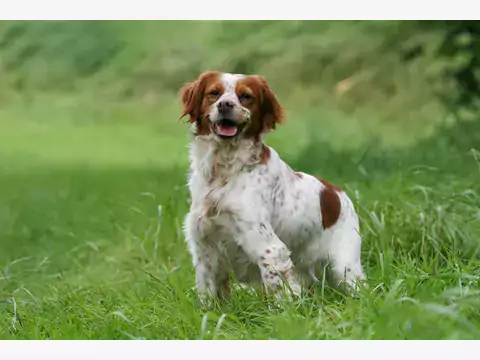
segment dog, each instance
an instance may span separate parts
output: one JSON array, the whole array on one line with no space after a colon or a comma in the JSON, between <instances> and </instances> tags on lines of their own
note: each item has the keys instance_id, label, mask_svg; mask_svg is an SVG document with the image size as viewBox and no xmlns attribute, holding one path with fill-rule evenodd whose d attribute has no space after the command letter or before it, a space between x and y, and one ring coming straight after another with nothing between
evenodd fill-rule
<instances>
[{"instance_id":1,"label":"dog","mask_svg":"<svg viewBox=\"0 0 480 360\"><path fill-rule=\"evenodd\" d=\"M318 281L318 275L329 263L333 279L347 289L356 288L365 277L360 258L362 240L359 231L358 216L348 195L338 187L308 174L295 171L283 161L275 150L264 143L264 137L284 121L284 112L268 83L262 76L224 73L217 71L209 71L202 74L194 81L183 86L179 93L184 110L180 118L188 117L191 131L191 141L189 150L190 168L188 183L191 199L191 208L184 221L184 236L194 264L197 291L201 299L228 295L230 274L243 284L263 284L268 293L273 293L281 297L288 291L289 295L299 296L304 288L309 288Z\"/></svg>"}]
</instances>

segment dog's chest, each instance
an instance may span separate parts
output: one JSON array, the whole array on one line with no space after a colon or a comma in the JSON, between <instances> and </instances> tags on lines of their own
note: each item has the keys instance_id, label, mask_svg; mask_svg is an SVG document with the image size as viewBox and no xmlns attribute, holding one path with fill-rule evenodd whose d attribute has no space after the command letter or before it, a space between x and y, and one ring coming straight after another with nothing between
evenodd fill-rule
<instances>
[{"instance_id":1,"label":"dog's chest","mask_svg":"<svg viewBox=\"0 0 480 360\"><path fill-rule=\"evenodd\" d=\"M252 270L250 260L238 243L238 239L246 229L242 225L242 216L239 209L245 208L243 202L246 196L245 192L233 190L227 185L218 186L211 186L201 192L201 198L198 198L198 204L201 215L198 219L198 225L202 230L202 242L206 245L214 249L222 264L233 271L238 279L245 280L252 278L257 272L255 268Z\"/></svg>"},{"instance_id":2,"label":"dog's chest","mask_svg":"<svg viewBox=\"0 0 480 360\"><path fill-rule=\"evenodd\" d=\"M201 208L202 216L205 222L209 223L212 227L224 229L223 230L230 233L235 230L234 228L235 218L238 216L237 209L244 199L246 195L241 189L237 189L236 185L231 181L225 178L219 177L213 181L209 182L208 185L202 188L197 195L197 202Z\"/></svg>"}]
</instances>

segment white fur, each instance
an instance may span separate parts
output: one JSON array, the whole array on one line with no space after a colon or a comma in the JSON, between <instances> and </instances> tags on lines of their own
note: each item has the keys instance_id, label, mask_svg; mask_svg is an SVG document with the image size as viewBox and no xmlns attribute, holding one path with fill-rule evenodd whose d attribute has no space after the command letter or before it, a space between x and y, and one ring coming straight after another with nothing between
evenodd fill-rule
<instances>
[{"instance_id":1,"label":"white fur","mask_svg":"<svg viewBox=\"0 0 480 360\"><path fill-rule=\"evenodd\" d=\"M230 74L226 73L221 75L221 81L224 89L223 93L211 107L209 114L209 119L214 123L220 120L222 117L218 110L217 104L222 101L229 101L236 105L235 106L232 116L233 115L239 120L243 122L249 120L250 116L250 112L247 108L242 107L235 91L236 84L238 80L245 77L244 75L234 74Z\"/></svg>"},{"instance_id":2,"label":"white fur","mask_svg":"<svg viewBox=\"0 0 480 360\"><path fill-rule=\"evenodd\" d=\"M358 218L351 201L343 191L338 192L341 202L341 211L338 220L331 228L323 229L320 198L324 185L314 177L304 173L298 177L271 147L270 158L266 165L258 162L262 150L262 142L240 137L224 141L212 134L193 137L190 147L190 164L189 187L192 199L191 207L184 224L184 233L195 267L198 293L202 295L215 295L222 291L231 271L238 281L248 283L262 283L270 290L278 294L283 279L297 296L303 286L308 286L317 280L317 275L327 262L331 263L334 277L337 282L345 281L350 286L356 286L356 279L364 279L360 258L361 241ZM223 78L227 96L234 94L235 82L240 76L225 74Z\"/></svg>"}]
</instances>

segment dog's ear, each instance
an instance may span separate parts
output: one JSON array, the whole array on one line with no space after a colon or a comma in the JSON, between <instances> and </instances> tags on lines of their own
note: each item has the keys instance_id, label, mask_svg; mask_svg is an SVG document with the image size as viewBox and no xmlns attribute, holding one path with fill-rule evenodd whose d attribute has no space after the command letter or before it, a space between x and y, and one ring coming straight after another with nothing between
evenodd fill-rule
<instances>
[{"instance_id":1,"label":"dog's ear","mask_svg":"<svg viewBox=\"0 0 480 360\"><path fill-rule=\"evenodd\" d=\"M262 77L257 75L257 78L261 86L261 109L260 107L262 121L267 130L274 130L277 124L282 124L285 116L284 111L277 99L274 93L271 89L266 80Z\"/></svg>"},{"instance_id":2,"label":"dog's ear","mask_svg":"<svg viewBox=\"0 0 480 360\"><path fill-rule=\"evenodd\" d=\"M180 98L183 105L183 111L180 119L188 115L190 116L188 121L191 123L195 122L195 121L199 114L202 99L202 95L199 84L198 80L187 84L182 87L180 91Z\"/></svg>"},{"instance_id":3,"label":"dog's ear","mask_svg":"<svg viewBox=\"0 0 480 360\"><path fill-rule=\"evenodd\" d=\"M187 115L191 116L190 117L188 122L193 123L198 119L201 114L201 109L204 92L207 82L214 77L218 75L218 73L214 71L209 71L200 75L196 81L187 84L182 87L179 94L181 101L183 105L183 111L180 120Z\"/></svg>"}]
</instances>

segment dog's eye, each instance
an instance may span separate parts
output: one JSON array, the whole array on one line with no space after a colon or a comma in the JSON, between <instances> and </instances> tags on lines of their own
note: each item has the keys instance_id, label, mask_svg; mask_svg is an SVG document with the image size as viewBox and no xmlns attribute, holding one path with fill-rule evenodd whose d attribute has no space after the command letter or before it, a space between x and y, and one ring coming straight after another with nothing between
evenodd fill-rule
<instances>
[{"instance_id":1,"label":"dog's eye","mask_svg":"<svg viewBox=\"0 0 480 360\"><path fill-rule=\"evenodd\" d=\"M213 90L209 92L209 95L216 96L218 96L220 94L218 90Z\"/></svg>"},{"instance_id":2,"label":"dog's eye","mask_svg":"<svg viewBox=\"0 0 480 360\"><path fill-rule=\"evenodd\" d=\"M246 93L242 93L239 97L240 100L248 100L252 99L252 96L250 94Z\"/></svg>"}]
</instances>

